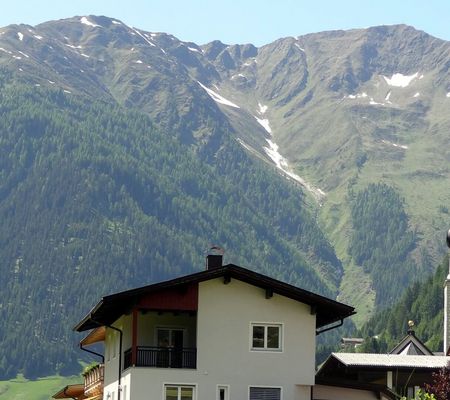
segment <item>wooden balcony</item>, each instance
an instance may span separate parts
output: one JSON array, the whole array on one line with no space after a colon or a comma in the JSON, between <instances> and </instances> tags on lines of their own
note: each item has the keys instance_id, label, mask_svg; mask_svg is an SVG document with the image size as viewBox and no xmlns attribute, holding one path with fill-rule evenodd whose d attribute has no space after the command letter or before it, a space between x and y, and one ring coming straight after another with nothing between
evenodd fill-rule
<instances>
[{"instance_id":1,"label":"wooden balcony","mask_svg":"<svg viewBox=\"0 0 450 400\"><path fill-rule=\"evenodd\" d=\"M104 378L104 364L99 364L92 367L86 372L83 374L85 382L84 385L84 392L85 396L90 397L101 395L103 394Z\"/></svg>"},{"instance_id":2,"label":"wooden balcony","mask_svg":"<svg viewBox=\"0 0 450 400\"><path fill-rule=\"evenodd\" d=\"M136 349L136 362L135 366L140 367L171 368L194 369L196 368L196 348L181 348L181 349L169 347L161 347L139 346ZM130 349L124 352L124 369L129 368L132 364L132 350Z\"/></svg>"}]
</instances>

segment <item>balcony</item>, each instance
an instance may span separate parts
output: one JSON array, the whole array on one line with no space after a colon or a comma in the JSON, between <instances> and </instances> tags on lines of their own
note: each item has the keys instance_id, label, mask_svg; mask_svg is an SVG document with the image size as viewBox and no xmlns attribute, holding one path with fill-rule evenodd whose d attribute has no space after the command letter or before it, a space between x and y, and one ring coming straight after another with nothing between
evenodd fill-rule
<instances>
[{"instance_id":1,"label":"balcony","mask_svg":"<svg viewBox=\"0 0 450 400\"><path fill-rule=\"evenodd\" d=\"M187 369L196 369L196 348L185 348L161 347L141 346L137 346L136 351L136 361L135 366L140 367L170 368ZM129 349L124 352L124 370L132 366L132 349Z\"/></svg>"},{"instance_id":2,"label":"balcony","mask_svg":"<svg viewBox=\"0 0 450 400\"><path fill-rule=\"evenodd\" d=\"M85 396L90 397L101 395L103 393L104 379L104 364L98 364L91 367L83 374L85 383L84 384L84 392Z\"/></svg>"}]
</instances>

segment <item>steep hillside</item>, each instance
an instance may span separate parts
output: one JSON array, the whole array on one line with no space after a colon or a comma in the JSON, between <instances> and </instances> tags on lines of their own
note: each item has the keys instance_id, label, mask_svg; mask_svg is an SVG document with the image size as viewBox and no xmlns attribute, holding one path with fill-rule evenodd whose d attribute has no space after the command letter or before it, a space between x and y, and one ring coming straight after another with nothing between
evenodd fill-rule
<instances>
[{"instance_id":1,"label":"steep hillside","mask_svg":"<svg viewBox=\"0 0 450 400\"><path fill-rule=\"evenodd\" d=\"M0 376L12 376L21 369L29 376L55 371L70 372L76 365L75 352L65 344L74 340L69 326L99 295L201 268L205 249L213 243L225 246L227 261L256 268L271 275L338 298L357 306L360 327L374 310L398 299L407 285L430 274L443 247L436 238L448 228L449 180L450 76L450 44L407 26L378 27L361 30L328 32L281 39L260 48L250 45L227 45L217 41L201 45L182 41L169 34L143 31L107 17L81 16L35 26L13 25L0 29L0 214L2 221L0 236L1 272L6 284L0 288L0 315L5 322L0 329ZM23 336L23 326L32 326L33 336Z\"/></svg>"},{"instance_id":2,"label":"steep hillside","mask_svg":"<svg viewBox=\"0 0 450 400\"><path fill-rule=\"evenodd\" d=\"M435 274L424 282L416 283L408 288L398 303L375 315L362 327L360 334L367 339L361 351L382 353L391 350L406 334L409 319L415 322L414 330L417 336L433 351L443 351L443 305L444 301L443 284L448 273L448 255L438 267Z\"/></svg>"},{"instance_id":3,"label":"steep hillside","mask_svg":"<svg viewBox=\"0 0 450 400\"><path fill-rule=\"evenodd\" d=\"M206 161L166 132L156 129L146 114L111 104L65 93L61 90L7 84L1 89L0 204L0 246L2 285L0 289L0 317L3 322L0 331L0 376L10 377L21 371L28 377L41 376L56 370L61 373L76 372L78 354L70 344L77 339L70 329L83 312L102 295L203 268L205 250L213 243L220 243L226 250L226 261L252 267L273 276L331 296L335 296L342 272L341 265L307 208L301 191L248 157L238 144L222 133L220 147L211 161Z\"/></svg>"}]
</instances>

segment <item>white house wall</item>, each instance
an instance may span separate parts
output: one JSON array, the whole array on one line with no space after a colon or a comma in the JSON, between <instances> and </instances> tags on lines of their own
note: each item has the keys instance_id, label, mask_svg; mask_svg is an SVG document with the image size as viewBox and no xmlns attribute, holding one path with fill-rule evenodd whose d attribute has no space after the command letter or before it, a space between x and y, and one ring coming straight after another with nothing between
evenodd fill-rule
<instances>
[{"instance_id":1,"label":"white house wall","mask_svg":"<svg viewBox=\"0 0 450 400\"><path fill-rule=\"evenodd\" d=\"M314 384L315 346L315 316L311 315L309 306L276 294L266 300L264 290L234 279L228 284L223 284L223 277L199 283L199 291L196 338L197 350L197 370L136 367L131 367L122 373L129 379L126 400L163 400L163 384L188 384L197 386L197 400L216 400L217 385L229 385L230 399L248 400L249 386L282 387L282 400L310 400L310 387ZM251 322L282 324L282 351L250 351L251 342L250 329ZM171 324L171 319L152 322L150 317L155 314L149 313L140 316L138 322L138 338L153 331L157 325ZM105 386L105 394L114 387L113 381L117 381L118 365L116 359L106 363ZM115 326L124 328L124 342L123 351L131 346L130 316L117 321ZM186 321L191 323L195 318Z\"/></svg>"},{"instance_id":2,"label":"white house wall","mask_svg":"<svg viewBox=\"0 0 450 400\"><path fill-rule=\"evenodd\" d=\"M297 399L302 390L294 385L314 385L315 345L315 316L311 315L309 306L276 294L267 300L265 290L233 279L225 285L222 278L199 283L198 332L198 351L197 366L198 372L207 378L198 393L205 389L205 396L199 398L207 398L213 393L217 384L229 384L232 398L247 399L249 386L279 386L283 388L283 399ZM250 322L271 323L282 323L282 351L251 351Z\"/></svg>"}]
</instances>

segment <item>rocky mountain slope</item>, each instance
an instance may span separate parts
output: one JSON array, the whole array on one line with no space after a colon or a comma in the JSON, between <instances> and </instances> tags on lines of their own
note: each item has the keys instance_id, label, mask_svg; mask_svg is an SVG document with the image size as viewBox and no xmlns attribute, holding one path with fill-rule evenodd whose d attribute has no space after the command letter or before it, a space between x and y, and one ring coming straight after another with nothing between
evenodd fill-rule
<instances>
[{"instance_id":1,"label":"rocky mountain slope","mask_svg":"<svg viewBox=\"0 0 450 400\"><path fill-rule=\"evenodd\" d=\"M194 265L200 266L205 243L217 242L229 250L229 261L255 267L276 276L339 298L359 307L359 325L376 308L394 302L408 284L431 273L443 250L438 237L448 226L449 170L450 44L407 26L376 27L362 30L328 32L285 38L258 48L250 44L230 46L217 41L202 45L182 41L169 34L143 31L107 17L81 16L35 26L13 25L0 29L0 72L2 123L0 134L0 214L4 220L1 241L2 267L7 284L1 296L15 299L1 305L0 310L19 334L21 323L36 324L29 306L49 296L39 313L50 307L52 314L39 321L32 347L47 349L52 340L59 342L54 354L40 367L48 372L74 355L63 354L64 343L72 336L65 330L52 339L47 336L58 319L58 304L66 311L65 326L83 304L98 298L98 287L107 292L187 271ZM32 364L25 359L6 372L16 354L9 352L0 365L8 376ZM93 275L97 286L86 285L82 301L72 297ZM13 348L14 335L0 335L3 347ZM41 288L28 297L19 287L32 287L38 281ZM20 314L19 320L13 311L18 303L24 304ZM78 282L69 291L65 281ZM52 269L59 278L48 281ZM127 279L120 279L119 271L126 271Z\"/></svg>"}]
</instances>

